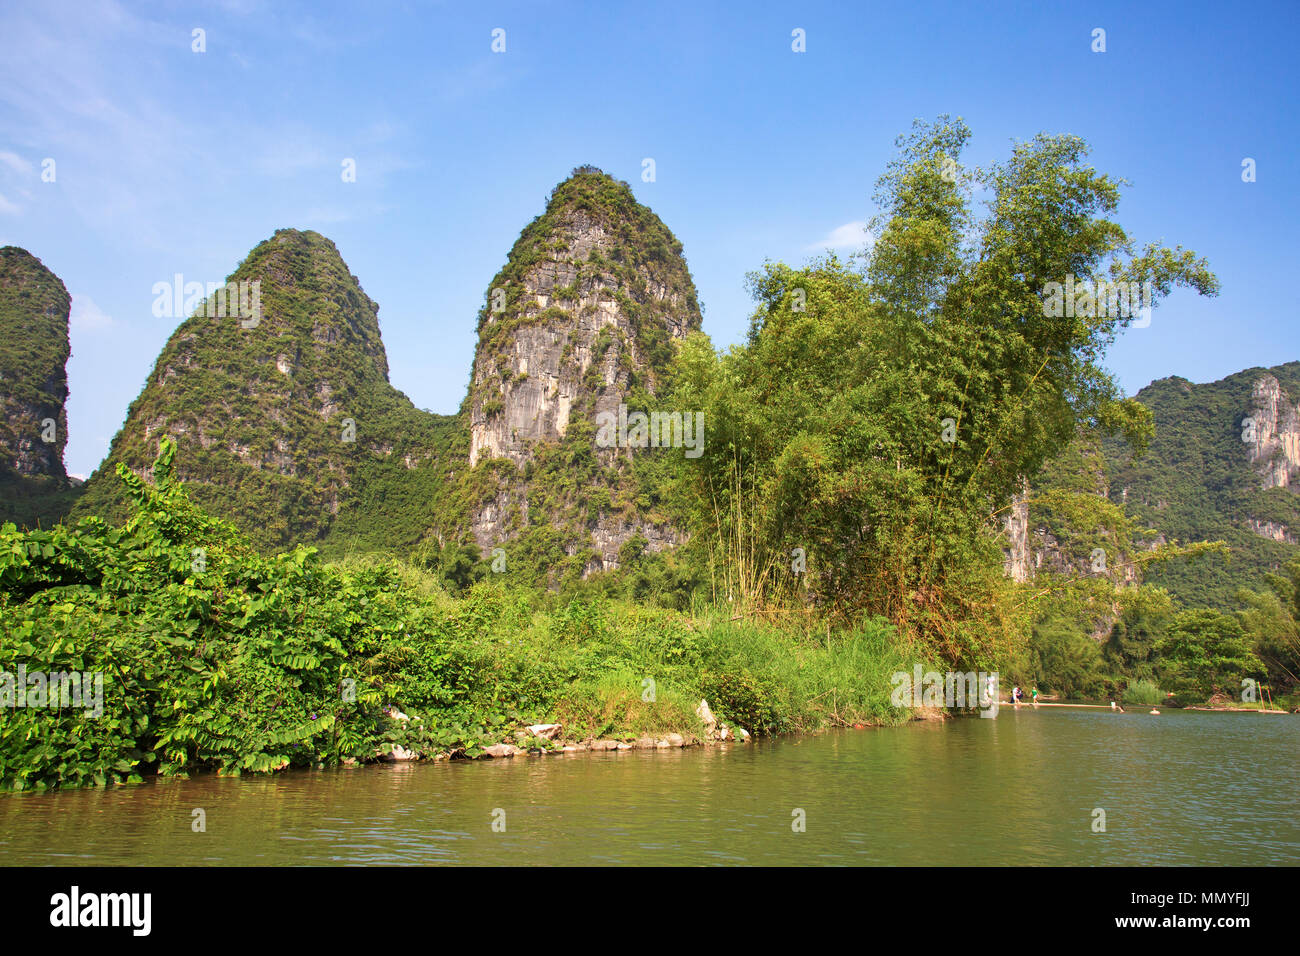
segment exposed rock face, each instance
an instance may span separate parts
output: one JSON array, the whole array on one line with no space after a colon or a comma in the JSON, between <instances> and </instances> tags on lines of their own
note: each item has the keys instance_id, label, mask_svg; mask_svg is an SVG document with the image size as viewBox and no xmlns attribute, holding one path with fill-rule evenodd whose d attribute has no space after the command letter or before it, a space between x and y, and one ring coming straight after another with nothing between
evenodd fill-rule
<instances>
[{"instance_id":1,"label":"exposed rock face","mask_svg":"<svg viewBox=\"0 0 1300 956\"><path fill-rule=\"evenodd\" d=\"M0 468L25 477L46 477L65 484L67 480L63 457L67 439L66 404L68 391L65 367L70 354L69 321L71 299L63 283L34 256L19 247L0 247L0 461Z\"/></svg>"},{"instance_id":2,"label":"exposed rock face","mask_svg":"<svg viewBox=\"0 0 1300 956\"><path fill-rule=\"evenodd\" d=\"M1120 585L1136 584L1139 576L1130 555L1116 552L1115 506L1108 506L1110 490L1105 463L1100 448L1075 444L1040 476L1034 489L1027 481L1013 498L1002 521L1006 544L1004 548L1004 573L1020 584L1041 573L1077 576L1104 574ZM1061 494L1096 498L1097 513L1091 515L1094 526L1074 527L1050 503ZM1104 552L1105 565L1098 565L1096 550L1099 546Z\"/></svg>"},{"instance_id":3,"label":"exposed rock face","mask_svg":"<svg viewBox=\"0 0 1300 956\"><path fill-rule=\"evenodd\" d=\"M1022 491L1014 495L1003 523L1008 546L1004 553L1004 572L1019 584L1027 581L1032 575L1031 555L1029 545L1029 509L1028 498L1029 492L1028 481L1022 485Z\"/></svg>"},{"instance_id":4,"label":"exposed rock face","mask_svg":"<svg viewBox=\"0 0 1300 956\"><path fill-rule=\"evenodd\" d=\"M470 424L470 466L503 458L495 490L477 500L470 522L473 537L482 551L504 543L531 525L548 524L565 532L564 551L571 556L585 555L584 574L618 567L621 546L638 534L645 538L647 550L658 551L680 542L678 531L621 504L620 480L601 477L543 513L530 509L530 470L544 451L562 444L606 471L632 455L633 448L596 446L592 426L601 412L617 416L621 406L647 411L673 353L674 343L700 327L701 316L693 284L676 239L651 211L636 201L629 187L590 167L582 167L554 190L545 212L522 232L501 272L490 285L479 321L479 337L470 389L464 407ZM600 499L597 508L584 506L592 498Z\"/></svg>"},{"instance_id":5,"label":"exposed rock face","mask_svg":"<svg viewBox=\"0 0 1300 956\"><path fill-rule=\"evenodd\" d=\"M1249 414L1243 422L1242 440L1246 443L1247 457L1262 490L1284 489L1300 493L1300 416L1300 408L1273 374L1264 371L1253 383ZM1245 526L1256 535L1283 544L1296 544L1297 540L1293 528L1279 521L1252 517L1245 518Z\"/></svg>"},{"instance_id":6,"label":"exposed rock face","mask_svg":"<svg viewBox=\"0 0 1300 956\"><path fill-rule=\"evenodd\" d=\"M1017 582L1028 581L1041 574L1080 584L1104 579L1119 589L1138 584L1140 576L1132 554L1142 543L1134 541L1121 505L1109 500L1110 488L1106 458L1098 440L1082 433L1046 465L1032 483L1026 482L1012 500L1003 522L1007 542L1004 552L1004 571ZM1117 601L1090 597L1086 588L1075 623L1099 643L1109 635L1122 609Z\"/></svg>"},{"instance_id":7,"label":"exposed rock face","mask_svg":"<svg viewBox=\"0 0 1300 956\"><path fill-rule=\"evenodd\" d=\"M1300 474L1300 409L1291 399L1273 374L1264 373L1254 382L1251 420L1254 426L1254 442L1248 442L1248 458L1259 475L1262 488L1289 488Z\"/></svg>"},{"instance_id":8,"label":"exposed rock face","mask_svg":"<svg viewBox=\"0 0 1300 956\"><path fill-rule=\"evenodd\" d=\"M616 514L601 514L591 532L591 540L598 556L600 567L591 570L618 568L619 564L619 554L624 544L639 534L646 540L646 551L657 552L675 547L683 542L684 538L677 529L640 520L628 520Z\"/></svg>"},{"instance_id":9,"label":"exposed rock face","mask_svg":"<svg viewBox=\"0 0 1300 956\"><path fill-rule=\"evenodd\" d=\"M660 221L632 198L629 188L597 172L578 172L555 190L545 215L526 230L510 254L511 265L494 280L481 321L469 403L471 422L470 466L485 458L502 457L520 465L530 459L534 444L562 440L574 411L589 417L606 410L616 413L638 375L651 393L666 354L647 354L666 340L678 339L699 328L701 320L695 290L675 242Z\"/></svg>"},{"instance_id":10,"label":"exposed rock face","mask_svg":"<svg viewBox=\"0 0 1300 956\"><path fill-rule=\"evenodd\" d=\"M435 416L419 411L388 383L388 365L378 323L378 307L364 292L330 240L314 232L285 229L255 247L228 280L257 293L240 296L240 309L209 294L173 333L114 441L107 460L89 481L78 511L119 517L123 510L114 466L120 461L139 474L148 474L161 437L171 434L178 443L177 472L201 504L238 525L269 550L320 538L344 508L359 470L395 456L408 467L430 457L427 432Z\"/></svg>"},{"instance_id":11,"label":"exposed rock face","mask_svg":"<svg viewBox=\"0 0 1300 956\"><path fill-rule=\"evenodd\" d=\"M1281 543L1294 544L1298 541L1288 530L1286 526L1276 522L1259 520L1251 518L1246 521L1247 526L1252 531L1260 536Z\"/></svg>"}]
</instances>

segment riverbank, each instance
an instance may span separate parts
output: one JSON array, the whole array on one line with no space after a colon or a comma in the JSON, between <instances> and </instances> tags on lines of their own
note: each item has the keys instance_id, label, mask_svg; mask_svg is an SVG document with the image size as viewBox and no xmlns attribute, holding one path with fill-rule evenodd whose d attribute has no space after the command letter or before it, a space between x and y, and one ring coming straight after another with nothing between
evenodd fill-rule
<instances>
[{"instance_id":1,"label":"riverbank","mask_svg":"<svg viewBox=\"0 0 1300 956\"><path fill-rule=\"evenodd\" d=\"M23 706L0 707L0 789L19 790L103 786L214 772L225 777L390 760L444 759L673 748L711 741L813 733L830 728L899 725L916 716L914 708L893 706L893 674L930 666L902 648L891 625L875 618L841 629L787 627L743 618L730 606L698 606L688 613L606 598L574 600L517 588L493 575L460 596L450 596L433 576L392 559L325 564L307 547L268 558L254 553L236 533L184 502L140 484L146 507L122 530L94 524L34 533L0 528L0 672L29 674ZM49 692L48 678L71 673L103 676L103 696L92 712ZM544 744L529 727L560 727Z\"/></svg>"},{"instance_id":2,"label":"riverbank","mask_svg":"<svg viewBox=\"0 0 1300 956\"><path fill-rule=\"evenodd\" d=\"M390 752L377 754L377 762L403 762L430 759L434 762L453 759L497 759L524 756L554 756L567 754L681 749L700 746L750 744L758 739L743 727L730 727L718 718L703 699L695 712L704 726L704 735L669 733L660 738L645 736L629 739L600 739L572 740L565 737L560 724L533 726L514 732L515 743L504 742L471 753L462 748L425 756L395 745ZM907 710L905 718L838 725L826 724L816 729L800 731L800 735L810 735L833 729L864 729L891 726L910 720L930 721L947 719L950 715L940 708L923 707ZM345 766L358 766L359 760L344 760Z\"/></svg>"},{"instance_id":3,"label":"riverbank","mask_svg":"<svg viewBox=\"0 0 1300 956\"><path fill-rule=\"evenodd\" d=\"M429 751L422 725L429 711L404 707L392 713L394 744L379 760L473 759L586 752L672 749L713 744L746 743L764 736L813 733L836 727L886 726L908 721L914 714L892 705L890 674L907 666L886 623L871 621L852 631L807 633L735 618L730 608L708 608L691 615L615 601L570 602L546 611L547 596L505 591L484 584L463 598L431 597L457 632L457 622L474 622L462 635L459 649L473 658L466 670L477 672L481 706L502 709L528 693L534 707L499 729L496 737Z\"/></svg>"},{"instance_id":4,"label":"riverbank","mask_svg":"<svg viewBox=\"0 0 1300 956\"><path fill-rule=\"evenodd\" d=\"M574 747L588 741L707 740L712 732L699 704L705 700L718 726L757 737L842 726L902 723L910 713L890 703L891 673L911 670L889 625L874 619L832 633L739 620L731 607L698 607L687 613L608 599L570 600L512 587L494 576L454 598L430 575L391 559L323 564L310 548L263 558L234 532L171 491L135 483L143 507L124 529L93 523L32 533L0 528L0 672L29 674L23 705L0 708L0 787L15 790L107 785L211 771L226 775L273 772L290 767L328 767L398 754L478 756L520 745L513 734L530 726L558 724ZM69 673L103 676L103 698L93 711L48 692L48 678Z\"/></svg>"},{"instance_id":5,"label":"riverbank","mask_svg":"<svg viewBox=\"0 0 1300 956\"><path fill-rule=\"evenodd\" d=\"M1282 714L1295 713L1295 711L1289 711L1282 709L1259 708L1245 707L1229 707L1223 706L1219 707L1209 706L1190 706L1182 709L1193 711L1226 712L1258 713L1271 714Z\"/></svg>"}]
</instances>

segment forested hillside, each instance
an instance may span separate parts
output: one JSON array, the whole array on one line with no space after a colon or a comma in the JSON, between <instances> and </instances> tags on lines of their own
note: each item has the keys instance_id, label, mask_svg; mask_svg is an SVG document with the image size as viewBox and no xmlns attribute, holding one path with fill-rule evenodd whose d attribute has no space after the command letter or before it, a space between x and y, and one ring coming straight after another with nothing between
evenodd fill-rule
<instances>
[{"instance_id":1,"label":"forested hillside","mask_svg":"<svg viewBox=\"0 0 1300 956\"><path fill-rule=\"evenodd\" d=\"M1300 530L1300 484L1294 480L1300 460L1287 460L1297 449L1296 405L1300 400L1300 361L1265 369L1248 369L1211 384L1195 384L1178 377L1162 379L1141 390L1136 399L1151 410L1155 429L1148 454L1136 458L1114 441L1107 445L1112 500L1123 504L1137 523L1156 530L1165 540L1222 540L1231 548L1227 553L1188 563L1172 563L1152 570L1148 580L1164 586L1182 602L1199 607L1229 607L1239 587L1257 588L1265 572L1282 569L1296 556Z\"/></svg>"}]
</instances>

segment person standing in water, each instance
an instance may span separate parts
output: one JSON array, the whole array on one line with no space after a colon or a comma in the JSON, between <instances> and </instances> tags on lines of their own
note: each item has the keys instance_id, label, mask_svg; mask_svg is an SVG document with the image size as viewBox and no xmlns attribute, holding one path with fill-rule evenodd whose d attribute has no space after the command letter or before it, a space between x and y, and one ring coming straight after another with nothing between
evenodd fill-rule
<instances>
[{"instance_id":1,"label":"person standing in water","mask_svg":"<svg viewBox=\"0 0 1300 956\"><path fill-rule=\"evenodd\" d=\"M1032 702L1035 707L1037 706L1038 698L1039 694L1038 690L1036 686L1032 688L1031 693Z\"/></svg>"}]
</instances>

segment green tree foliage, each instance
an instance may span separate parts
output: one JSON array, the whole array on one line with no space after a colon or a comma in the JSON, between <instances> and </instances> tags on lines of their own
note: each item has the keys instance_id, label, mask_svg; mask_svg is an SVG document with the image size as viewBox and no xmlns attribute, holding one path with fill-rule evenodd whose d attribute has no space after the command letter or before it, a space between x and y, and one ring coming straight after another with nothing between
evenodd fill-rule
<instances>
[{"instance_id":1,"label":"green tree foliage","mask_svg":"<svg viewBox=\"0 0 1300 956\"><path fill-rule=\"evenodd\" d=\"M1027 649L1027 674L1040 676L1044 689L1072 698L1093 698L1105 695L1108 683L1099 644L1070 615L1058 612L1046 614L1034 621Z\"/></svg>"},{"instance_id":2,"label":"green tree foliage","mask_svg":"<svg viewBox=\"0 0 1300 956\"><path fill-rule=\"evenodd\" d=\"M1134 595L1116 622L1103 648L1104 656L1117 672L1139 679L1153 679L1159 663L1155 650L1165 637L1174 613L1173 604L1167 592L1152 586L1146 586Z\"/></svg>"},{"instance_id":3,"label":"green tree foliage","mask_svg":"<svg viewBox=\"0 0 1300 956\"><path fill-rule=\"evenodd\" d=\"M1240 590L1237 596L1240 606L1239 617L1250 645L1265 669L1265 680L1271 687L1290 687L1293 694L1300 685L1300 558L1296 558L1281 574L1271 573L1265 576L1266 589L1260 591Z\"/></svg>"},{"instance_id":4,"label":"green tree foliage","mask_svg":"<svg viewBox=\"0 0 1300 956\"><path fill-rule=\"evenodd\" d=\"M1117 206L1121 184L1086 164L1087 147L1078 138L1041 136L1014 148L1010 160L987 171L965 171L959 157L970 133L959 119L917 125L880 181L876 235L862 272L829 257L800 270L772 263L751 279L757 307L747 343L718 357L698 341L685 350L678 406L704 408L711 433L705 455L688 469L696 491L695 531L714 548L715 565L734 578L728 590L797 588L788 554L804 548L812 594L842 609L882 614L940 658L982 664L1005 654L1019 629L1002 572L994 519L1026 476L1033 476L1082 429L1118 432L1139 446L1150 436L1149 420L1141 406L1124 398L1099 362L1107 345L1132 316L1045 316L1044 297L1048 282L1098 280L1151 281L1158 295L1178 283L1212 295L1218 285L1201 260L1184 251L1149 247L1136 254L1124 230L1109 218ZM969 209L969 186L977 180L991 191L988 214L977 220Z\"/></svg>"},{"instance_id":5,"label":"green tree foliage","mask_svg":"<svg viewBox=\"0 0 1300 956\"><path fill-rule=\"evenodd\" d=\"M435 542L427 542L418 549L414 558L414 563L429 570L437 576L449 593L456 595L465 593L476 583L484 579L489 572L489 565L482 558L476 544L449 542L440 546Z\"/></svg>"},{"instance_id":6,"label":"green tree foliage","mask_svg":"<svg viewBox=\"0 0 1300 956\"><path fill-rule=\"evenodd\" d=\"M1157 644L1156 651L1161 661L1161 683L1183 698L1199 701L1220 693L1239 700L1243 679L1261 677L1262 667L1251 647L1240 621L1236 616L1212 609L1189 609L1175 616L1166 635Z\"/></svg>"}]
</instances>

